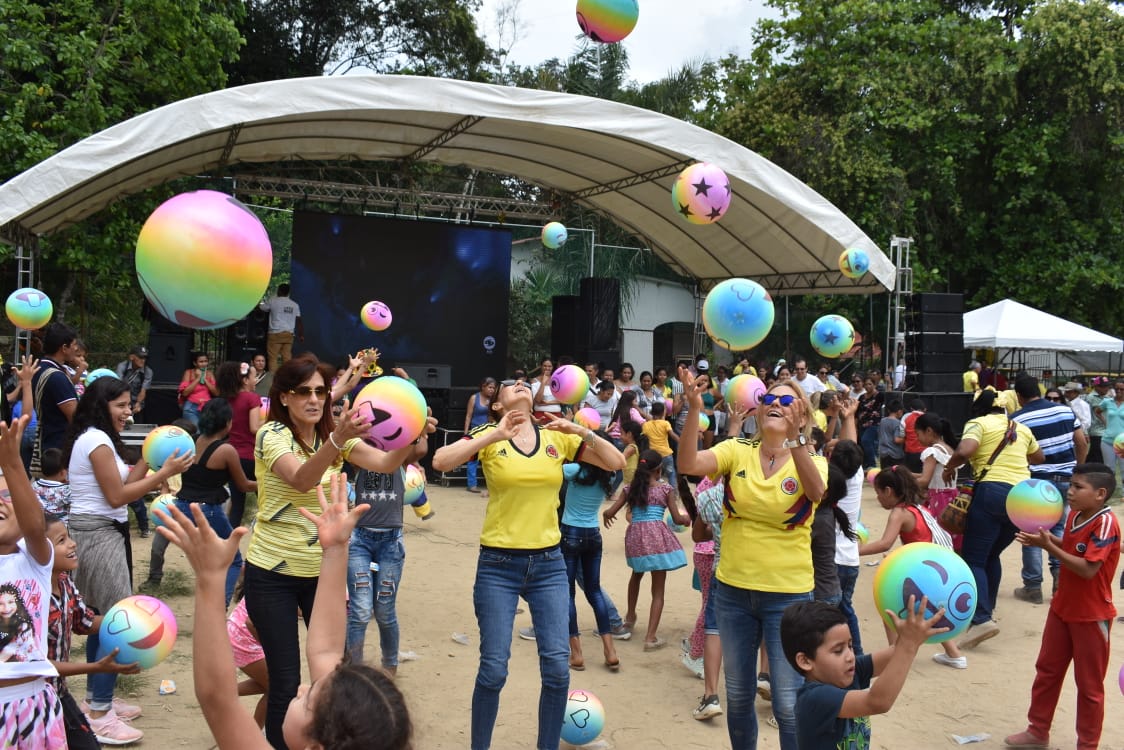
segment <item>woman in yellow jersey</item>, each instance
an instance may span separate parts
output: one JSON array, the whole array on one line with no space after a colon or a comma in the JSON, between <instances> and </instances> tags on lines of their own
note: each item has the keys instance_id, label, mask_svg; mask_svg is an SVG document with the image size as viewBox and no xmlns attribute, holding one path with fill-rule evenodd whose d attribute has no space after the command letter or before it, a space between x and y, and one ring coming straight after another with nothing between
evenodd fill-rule
<instances>
[{"instance_id":1,"label":"woman in yellow jersey","mask_svg":"<svg viewBox=\"0 0 1124 750\"><path fill-rule=\"evenodd\" d=\"M271 387L269 420L258 431L254 446L259 508L246 556L245 593L247 612L257 629L269 674L266 723L266 739L279 750L286 748L282 726L291 699L296 695L300 680L300 654L297 617L299 612L308 625L317 587L322 551L316 540L316 525L299 514L300 507L320 514L317 486L327 487L332 477L340 471L343 460L374 471L388 473L396 470L413 450L412 444L388 453L377 449L358 439L369 428L353 410L344 414L337 425L325 403L329 395L330 369L311 354L300 354L276 369ZM432 433L435 422L430 418L425 429Z\"/></svg>"},{"instance_id":2,"label":"woman in yellow jersey","mask_svg":"<svg viewBox=\"0 0 1124 750\"><path fill-rule=\"evenodd\" d=\"M480 661L472 699L471 750L489 749L499 706L499 694L506 680L515 612L520 596L528 602L539 653L542 684L539 705L537 750L558 749L569 683L569 587L564 559L560 547L561 536L557 511L564 463L580 460L613 472L624 468L624 458L612 444L576 423L554 418L541 427L532 417L532 389L525 382L505 380L491 406L493 422L473 429L463 440L439 448L432 459L435 471L450 471L476 455L484 466L491 493L486 509L473 596L481 636Z\"/></svg>"},{"instance_id":3,"label":"woman in yellow jersey","mask_svg":"<svg viewBox=\"0 0 1124 750\"><path fill-rule=\"evenodd\" d=\"M682 474L725 478L729 498L722 528L722 550L713 591L726 675L728 729L733 750L756 748L758 729L754 703L757 688L756 655L763 642L772 668L772 708L779 725L781 750L796 750L794 706L802 678L786 661L780 641L780 620L784 609L792 603L812 600L814 578L811 551L811 526L815 508L826 486L827 460L814 454L810 436L813 425L810 405L801 388L781 382L771 387L756 408L758 430L752 439L727 439L709 450L697 450L698 421L706 379L694 380L686 370L681 370L689 411L679 443L678 468Z\"/></svg>"}]
</instances>

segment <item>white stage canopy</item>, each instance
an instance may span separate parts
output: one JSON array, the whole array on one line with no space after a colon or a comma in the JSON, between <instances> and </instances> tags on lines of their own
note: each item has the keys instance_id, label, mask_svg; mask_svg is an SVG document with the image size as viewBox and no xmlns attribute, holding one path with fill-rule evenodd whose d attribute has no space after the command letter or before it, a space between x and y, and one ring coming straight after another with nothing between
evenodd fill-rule
<instances>
[{"instance_id":1,"label":"white stage canopy","mask_svg":"<svg viewBox=\"0 0 1124 750\"><path fill-rule=\"evenodd\" d=\"M1046 351L1124 352L1124 340L1094 330L1011 300L1007 299L964 314L964 348L1027 349Z\"/></svg>"},{"instance_id":2,"label":"white stage canopy","mask_svg":"<svg viewBox=\"0 0 1124 750\"><path fill-rule=\"evenodd\" d=\"M42 235L82 220L123 197L180 177L230 172L236 164L305 160L430 161L516 176L604 214L636 235L675 270L708 286L730 277L751 277L776 294L881 292L894 286L894 265L851 220L811 188L755 152L701 128L661 114L602 99L452 80L402 76L343 76L272 81L214 92L161 107L86 138L0 186L0 240ZM726 216L714 225L694 226L681 219L672 207L670 188L677 172L697 160L722 166L731 180L733 202ZM838 256L849 246L868 251L871 271L858 281L844 278L838 269Z\"/></svg>"}]
</instances>

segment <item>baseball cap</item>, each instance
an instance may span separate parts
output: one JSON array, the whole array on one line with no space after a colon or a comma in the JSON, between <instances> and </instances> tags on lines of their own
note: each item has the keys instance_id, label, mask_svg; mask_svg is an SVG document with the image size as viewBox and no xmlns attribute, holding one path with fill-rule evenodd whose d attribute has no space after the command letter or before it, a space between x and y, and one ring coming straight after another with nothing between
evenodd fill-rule
<instances>
[{"instance_id":1,"label":"baseball cap","mask_svg":"<svg viewBox=\"0 0 1124 750\"><path fill-rule=\"evenodd\" d=\"M1106 386L1110 385L1109 377L1104 376L1097 376L1092 379L1092 384L1095 386Z\"/></svg>"},{"instance_id":2,"label":"baseball cap","mask_svg":"<svg viewBox=\"0 0 1124 750\"><path fill-rule=\"evenodd\" d=\"M148 350L145 346L139 345L134 347L130 350L130 354L142 358L147 358L148 354Z\"/></svg>"},{"instance_id":3,"label":"baseball cap","mask_svg":"<svg viewBox=\"0 0 1124 750\"><path fill-rule=\"evenodd\" d=\"M705 359L700 359L696 365L696 369L700 372L705 372L709 370L709 362Z\"/></svg>"},{"instance_id":4,"label":"baseball cap","mask_svg":"<svg viewBox=\"0 0 1124 750\"><path fill-rule=\"evenodd\" d=\"M1084 390L1084 388L1081 384L1074 381L1069 381L1062 386L1061 390L1064 392L1073 391L1080 392Z\"/></svg>"}]
</instances>

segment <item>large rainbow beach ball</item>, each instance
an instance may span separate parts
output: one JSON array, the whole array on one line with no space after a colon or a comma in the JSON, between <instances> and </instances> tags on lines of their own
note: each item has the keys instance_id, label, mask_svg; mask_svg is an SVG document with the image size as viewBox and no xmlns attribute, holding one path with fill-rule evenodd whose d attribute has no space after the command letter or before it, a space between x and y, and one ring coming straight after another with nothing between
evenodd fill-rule
<instances>
[{"instance_id":1,"label":"large rainbow beach ball","mask_svg":"<svg viewBox=\"0 0 1124 750\"><path fill-rule=\"evenodd\" d=\"M111 607L104 615L99 632L100 643L98 657L102 658L116 648L120 650L114 660L120 664L138 663L142 668L152 668L164 660L169 654L174 646L178 630L176 619L171 609L160 600L150 596L136 595L125 598Z\"/></svg>"},{"instance_id":2,"label":"large rainbow beach ball","mask_svg":"<svg viewBox=\"0 0 1124 750\"><path fill-rule=\"evenodd\" d=\"M767 389L763 381L758 377L747 374L741 374L730 379L726 393L726 399L735 409L742 410L752 413L760 403Z\"/></svg>"},{"instance_id":3,"label":"large rainbow beach ball","mask_svg":"<svg viewBox=\"0 0 1124 750\"><path fill-rule=\"evenodd\" d=\"M850 248L842 252L839 258L838 264L841 271L845 277L852 279L857 279L866 274L870 266L870 261L868 253L864 250L859 248Z\"/></svg>"},{"instance_id":4,"label":"large rainbow beach ball","mask_svg":"<svg viewBox=\"0 0 1124 750\"><path fill-rule=\"evenodd\" d=\"M179 451L180 456L188 455L194 453L194 441L186 431L173 425L165 425L153 429L146 437L142 445L142 456L144 460L153 471L158 471L171 456L174 452Z\"/></svg>"},{"instance_id":5,"label":"large rainbow beach ball","mask_svg":"<svg viewBox=\"0 0 1124 750\"><path fill-rule=\"evenodd\" d=\"M8 318L13 325L20 329L35 330L43 327L48 323L53 313L53 305L50 299L42 292L33 288L21 288L11 293L6 300L5 311Z\"/></svg>"},{"instance_id":6,"label":"large rainbow beach ball","mask_svg":"<svg viewBox=\"0 0 1124 750\"><path fill-rule=\"evenodd\" d=\"M163 520L153 512L159 510L171 517L171 507L175 506L177 496L173 494L161 494L154 499L150 507L150 514L154 525L158 527L165 525Z\"/></svg>"},{"instance_id":7,"label":"large rainbow beach ball","mask_svg":"<svg viewBox=\"0 0 1124 750\"><path fill-rule=\"evenodd\" d=\"M392 451L412 443L421 435L427 421L427 406L423 396L416 386L404 379L394 376L384 376L375 379L362 389L356 398L354 406L360 416L368 420L370 425L364 439L381 450Z\"/></svg>"},{"instance_id":8,"label":"large rainbow beach ball","mask_svg":"<svg viewBox=\"0 0 1124 750\"><path fill-rule=\"evenodd\" d=\"M405 505L411 504L419 499L425 491L426 485L426 479L424 469L417 464L411 464L406 467L404 481L405 489L403 501Z\"/></svg>"},{"instance_id":9,"label":"large rainbow beach ball","mask_svg":"<svg viewBox=\"0 0 1124 750\"><path fill-rule=\"evenodd\" d=\"M360 319L364 326L373 331L384 331L392 324L392 315L391 311L387 305L380 301L372 301L365 304L362 309L360 315Z\"/></svg>"},{"instance_id":10,"label":"large rainbow beach ball","mask_svg":"<svg viewBox=\"0 0 1124 750\"><path fill-rule=\"evenodd\" d=\"M566 404L574 404L580 402L587 394L590 388L589 379L586 373L576 365L568 364L556 368L551 375L549 386L554 397L557 401Z\"/></svg>"},{"instance_id":11,"label":"large rainbow beach ball","mask_svg":"<svg viewBox=\"0 0 1124 750\"><path fill-rule=\"evenodd\" d=\"M1056 487L1048 480L1031 478L1022 481L1012 487L1007 496L1006 505L1007 514L1013 524L1024 532L1036 534L1041 530L1051 530L1061 518L1064 511L1064 499Z\"/></svg>"},{"instance_id":12,"label":"large rainbow beach ball","mask_svg":"<svg viewBox=\"0 0 1124 750\"><path fill-rule=\"evenodd\" d=\"M717 165L701 162L687 167L678 175L672 188L673 209L688 222L701 225L714 223L720 219L729 208L732 195L727 175Z\"/></svg>"},{"instance_id":13,"label":"large rainbow beach ball","mask_svg":"<svg viewBox=\"0 0 1124 750\"><path fill-rule=\"evenodd\" d=\"M853 347L855 335L853 325L844 317L837 315L825 315L815 321L810 332L810 341L814 350L822 356L828 358L837 358L848 351Z\"/></svg>"},{"instance_id":14,"label":"large rainbow beach ball","mask_svg":"<svg viewBox=\"0 0 1124 750\"><path fill-rule=\"evenodd\" d=\"M596 430L600 428L600 415L597 410L591 407L583 407L575 413L573 421L591 430Z\"/></svg>"},{"instance_id":15,"label":"large rainbow beach ball","mask_svg":"<svg viewBox=\"0 0 1124 750\"><path fill-rule=\"evenodd\" d=\"M231 196L217 191L203 190L177 195L161 204L147 219L137 239L135 264L139 283L146 297L159 313L172 322L194 329L212 329L225 327L242 319L258 304L266 290L272 273L273 255L268 235L261 221L243 204Z\"/></svg>"},{"instance_id":16,"label":"large rainbow beach ball","mask_svg":"<svg viewBox=\"0 0 1124 750\"><path fill-rule=\"evenodd\" d=\"M590 743L600 735L604 727L605 713L602 703L591 691L576 689L569 692L563 720L561 739L573 745L582 745Z\"/></svg>"},{"instance_id":17,"label":"large rainbow beach ball","mask_svg":"<svg viewBox=\"0 0 1124 750\"><path fill-rule=\"evenodd\" d=\"M618 42L628 36L637 24L639 12L637 0L578 0L576 8L577 21L582 32L595 42L606 43Z\"/></svg>"},{"instance_id":18,"label":"large rainbow beach ball","mask_svg":"<svg viewBox=\"0 0 1124 750\"><path fill-rule=\"evenodd\" d=\"M561 222L550 222L543 226L541 234L541 244L548 249L557 249L567 242L568 234L567 229Z\"/></svg>"},{"instance_id":19,"label":"large rainbow beach ball","mask_svg":"<svg viewBox=\"0 0 1124 750\"><path fill-rule=\"evenodd\" d=\"M885 558L879 566L874 578L874 600L879 613L892 628L892 622L884 610L890 610L905 619L909 597L914 596L918 606L923 595L928 597L928 616L932 616L940 606L946 607L943 619L937 623L937 627L949 627L950 631L929 637L927 643L938 643L954 639L967 629L977 605L977 590L973 576L967 564L951 549L933 543L913 542L898 548Z\"/></svg>"},{"instance_id":20,"label":"large rainbow beach ball","mask_svg":"<svg viewBox=\"0 0 1124 750\"><path fill-rule=\"evenodd\" d=\"M704 327L715 344L729 350L748 350L759 344L769 333L773 325L775 313L774 304L767 290L755 281L739 278L735 278L721 282L709 291L703 303L702 318Z\"/></svg>"}]
</instances>

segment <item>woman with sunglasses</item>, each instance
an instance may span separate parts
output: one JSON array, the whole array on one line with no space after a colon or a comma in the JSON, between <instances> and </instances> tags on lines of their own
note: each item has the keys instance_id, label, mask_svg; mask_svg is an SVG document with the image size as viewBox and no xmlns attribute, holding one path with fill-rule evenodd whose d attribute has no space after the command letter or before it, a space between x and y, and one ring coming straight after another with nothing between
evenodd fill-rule
<instances>
[{"instance_id":1,"label":"woman with sunglasses","mask_svg":"<svg viewBox=\"0 0 1124 750\"><path fill-rule=\"evenodd\" d=\"M709 450L697 450L698 417L702 409L706 382L682 370L689 411L680 440L677 466L680 474L722 476L727 480L727 513L721 529L722 551L712 592L721 639L727 691L727 724L733 750L757 747L758 727L754 703L757 687L756 656L763 642L771 668L772 709L779 726L781 749L796 750L795 701L802 679L785 658L780 639L780 619L787 605L813 599L814 577L811 550L811 527L815 508L825 489L828 470L827 460L813 453L811 407L801 388L781 381L768 389L757 409L757 431L752 440L725 440Z\"/></svg>"},{"instance_id":2,"label":"woman with sunglasses","mask_svg":"<svg viewBox=\"0 0 1124 750\"><path fill-rule=\"evenodd\" d=\"M484 467L491 493L485 513L473 597L480 633L480 661L472 699L470 748L477 750L489 749L499 706L500 692L507 677L515 610L521 597L526 600L531 614L540 661L541 687L539 706L537 750L558 749L569 684L569 588L557 512L565 462L581 461L612 472L624 469L624 457L612 444L581 425L555 417L541 427L532 417L532 390L525 382L505 380L490 406L491 423L473 429L464 439L437 449L433 459L434 470L451 471L476 455Z\"/></svg>"},{"instance_id":3,"label":"woman with sunglasses","mask_svg":"<svg viewBox=\"0 0 1124 750\"><path fill-rule=\"evenodd\" d=\"M254 452L258 491L258 512L246 555L245 596L249 618L256 626L269 674L266 722L266 739L279 750L286 748L282 726L290 701L296 695L300 680L300 652L297 621L298 611L308 625L320 571L321 549L315 542L317 527L298 512L301 507L315 514L321 513L316 486L327 488L332 477L340 472L343 461L381 473L394 472L414 450L413 444L385 453L360 440L370 426L353 410L344 413L336 423L328 404L330 378L335 369L321 363L314 355L306 353L294 357L276 369L271 387L268 421L257 431ZM435 421L430 417L424 432L433 433Z\"/></svg>"}]
</instances>

